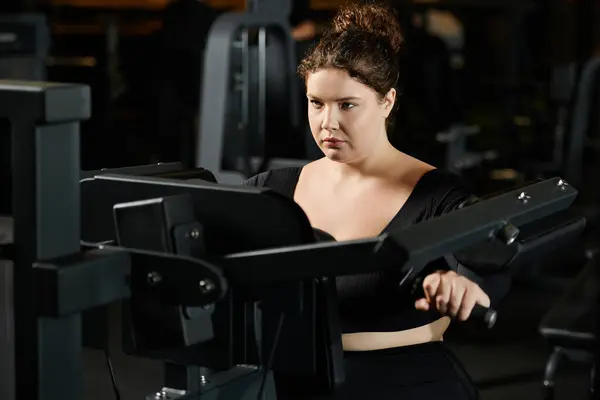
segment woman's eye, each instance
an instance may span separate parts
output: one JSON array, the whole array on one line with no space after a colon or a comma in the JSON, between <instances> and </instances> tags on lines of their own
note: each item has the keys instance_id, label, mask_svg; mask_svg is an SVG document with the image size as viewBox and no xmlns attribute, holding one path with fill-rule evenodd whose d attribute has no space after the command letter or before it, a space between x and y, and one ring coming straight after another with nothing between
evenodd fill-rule
<instances>
[{"instance_id":1,"label":"woman's eye","mask_svg":"<svg viewBox=\"0 0 600 400\"><path fill-rule=\"evenodd\" d=\"M355 106L354 104L345 102L346 103L342 103L341 108L345 110L353 108Z\"/></svg>"},{"instance_id":2,"label":"woman's eye","mask_svg":"<svg viewBox=\"0 0 600 400\"><path fill-rule=\"evenodd\" d=\"M319 101L313 100L309 101L317 108L320 108L322 105Z\"/></svg>"}]
</instances>

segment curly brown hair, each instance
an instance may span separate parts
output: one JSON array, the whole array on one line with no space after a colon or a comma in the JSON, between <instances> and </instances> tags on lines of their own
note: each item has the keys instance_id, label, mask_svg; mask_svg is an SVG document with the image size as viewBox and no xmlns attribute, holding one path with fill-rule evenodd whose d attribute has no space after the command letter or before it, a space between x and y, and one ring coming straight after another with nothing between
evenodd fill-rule
<instances>
[{"instance_id":1,"label":"curly brown hair","mask_svg":"<svg viewBox=\"0 0 600 400\"><path fill-rule=\"evenodd\" d=\"M332 22L332 26L324 35L320 41L301 61L298 68L298 74L306 81L309 74L325 68L334 68L346 71L351 77L375 90L382 99L398 82L400 71L400 54L404 41L400 26L395 11L389 7L381 4L361 4L353 1L339 9Z\"/></svg>"}]
</instances>

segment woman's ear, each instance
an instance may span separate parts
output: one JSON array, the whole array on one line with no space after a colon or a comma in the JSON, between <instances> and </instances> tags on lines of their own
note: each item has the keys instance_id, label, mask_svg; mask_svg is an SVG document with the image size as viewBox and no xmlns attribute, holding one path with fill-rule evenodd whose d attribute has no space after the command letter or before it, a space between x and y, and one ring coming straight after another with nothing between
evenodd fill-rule
<instances>
[{"instance_id":1,"label":"woman's ear","mask_svg":"<svg viewBox=\"0 0 600 400\"><path fill-rule=\"evenodd\" d=\"M388 118L390 114L393 109L395 102L397 93L395 88L391 88L385 96L383 100L384 100L383 104L384 110L384 118Z\"/></svg>"}]
</instances>

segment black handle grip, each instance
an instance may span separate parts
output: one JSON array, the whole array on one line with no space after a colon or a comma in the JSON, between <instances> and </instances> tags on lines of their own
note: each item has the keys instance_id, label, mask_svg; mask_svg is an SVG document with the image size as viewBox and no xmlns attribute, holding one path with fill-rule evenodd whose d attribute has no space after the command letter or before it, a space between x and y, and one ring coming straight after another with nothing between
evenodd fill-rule
<instances>
[{"instance_id":1,"label":"black handle grip","mask_svg":"<svg viewBox=\"0 0 600 400\"><path fill-rule=\"evenodd\" d=\"M472 311L471 315L469 319L476 320L478 322L482 321L488 329L492 329L496 323L497 319L497 311L491 308L485 307L479 304L476 304Z\"/></svg>"}]
</instances>

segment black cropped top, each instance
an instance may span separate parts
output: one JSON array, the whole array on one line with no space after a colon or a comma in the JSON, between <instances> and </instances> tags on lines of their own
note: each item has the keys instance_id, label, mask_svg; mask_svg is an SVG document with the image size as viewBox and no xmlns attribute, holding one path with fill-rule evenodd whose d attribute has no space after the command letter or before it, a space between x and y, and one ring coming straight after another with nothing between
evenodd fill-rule
<instances>
[{"instance_id":1,"label":"black cropped top","mask_svg":"<svg viewBox=\"0 0 600 400\"><path fill-rule=\"evenodd\" d=\"M336 278L337 289L339 298L340 320L342 333L366 332L385 332L405 330L428 324L441 317L435 310L425 312L416 310L414 306L415 298L407 293L399 293L398 284L401 277L393 276L394 271L380 271L375 273L341 276ZM442 215L458 208L472 195L458 175L435 169L428 172L421 177L408 199L382 233L397 230ZM293 199L295 190L302 168L298 167L273 170L262 173L247 180L244 184L248 186L267 187L282 195ZM507 292L509 285L509 274L493 274L478 282L491 299L493 305ZM432 269L450 269L442 259L432 264Z\"/></svg>"}]
</instances>

